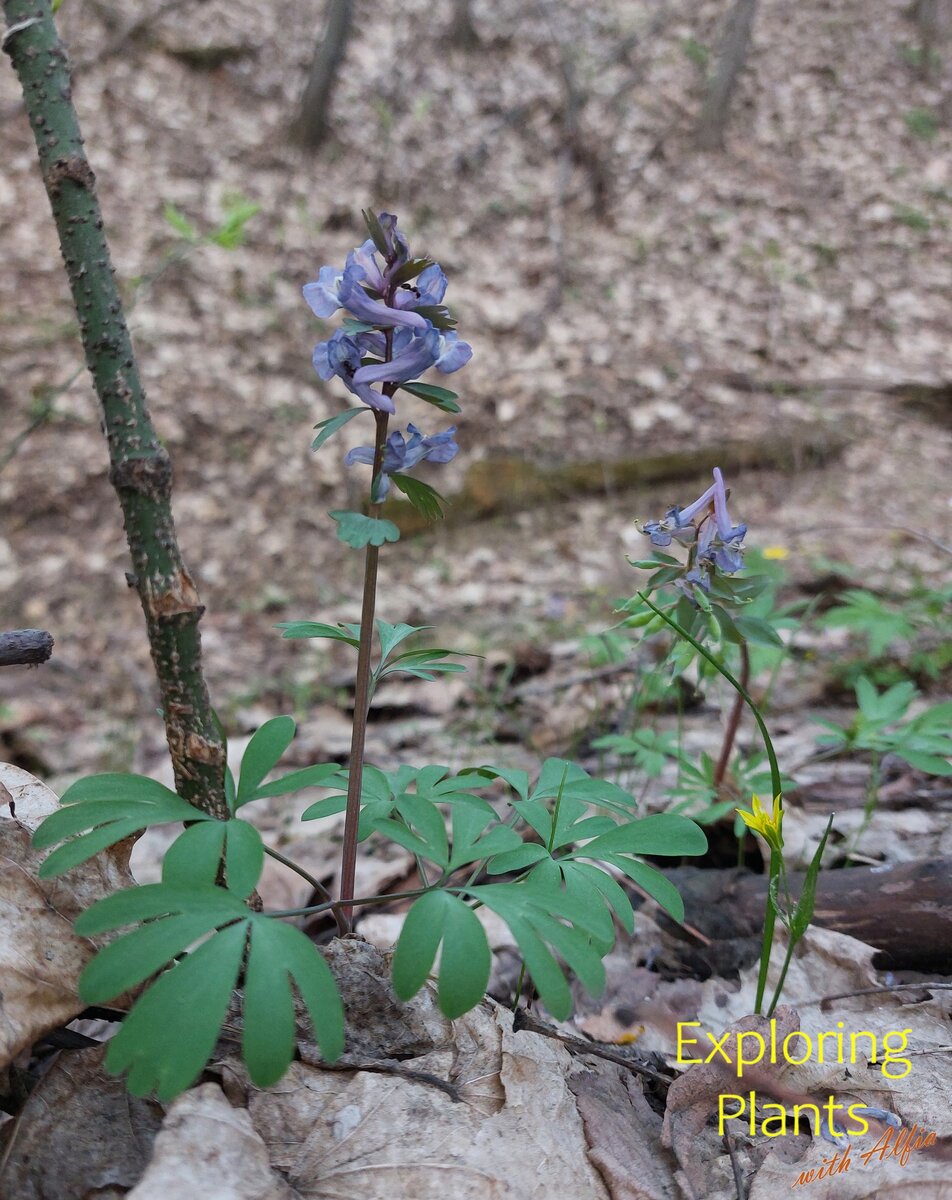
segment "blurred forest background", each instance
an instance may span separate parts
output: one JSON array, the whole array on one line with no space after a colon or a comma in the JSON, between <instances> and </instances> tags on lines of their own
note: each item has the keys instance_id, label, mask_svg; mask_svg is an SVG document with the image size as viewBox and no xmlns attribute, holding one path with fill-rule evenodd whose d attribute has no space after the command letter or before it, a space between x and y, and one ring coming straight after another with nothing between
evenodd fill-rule
<instances>
[{"instance_id":1,"label":"blurred forest background","mask_svg":"<svg viewBox=\"0 0 952 1200\"><path fill-rule=\"evenodd\" d=\"M525 717L500 712L501 684L553 665L585 670L587 637L613 623L612 605L638 582L624 559L647 548L634 523L693 499L722 465L750 546L784 556L791 587L862 584L896 598L922 580L937 588L950 577L952 426L952 4L938 0L609 0L384 0L269 0L64 0L57 19L76 67L74 89L155 422L175 461L178 536L208 611L202 625L213 701L237 735L278 711L302 718L301 762L342 754L349 727L334 702L347 692L346 660L321 647L282 642L273 626L282 619L356 620L361 558L336 541L325 510L357 503L365 473L343 468L343 450L364 438L352 425L317 457L309 449L313 425L346 407L343 389L318 381L309 358L323 331L301 300L300 286L362 239L361 207L395 211L413 246L444 264L461 333L476 351L461 377L460 456L432 480L454 501L445 525L409 534L382 558L380 616L437 626L444 643L487 656L465 683L383 694L369 753L379 761L434 739L448 758L488 736L571 754L592 714L557 686ZM57 643L46 667L0 674L0 755L59 784L83 771L160 769L166 752L138 601L126 587L127 551L52 223L14 74L3 64L0 91L4 168L0 176L0 413L0 589L4 627L48 627ZM402 411L432 433L449 422L423 404ZM794 698L814 706L829 699L819 683Z\"/></svg>"}]
</instances>

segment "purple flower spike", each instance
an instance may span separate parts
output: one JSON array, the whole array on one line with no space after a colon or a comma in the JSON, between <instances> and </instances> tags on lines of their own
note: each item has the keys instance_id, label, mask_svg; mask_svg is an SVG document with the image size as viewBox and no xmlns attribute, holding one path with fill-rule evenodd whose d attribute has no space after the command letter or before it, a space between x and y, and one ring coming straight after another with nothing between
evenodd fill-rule
<instances>
[{"instance_id":1,"label":"purple flower spike","mask_svg":"<svg viewBox=\"0 0 952 1200\"><path fill-rule=\"evenodd\" d=\"M373 497L375 503L384 499L390 490L390 475L397 473L406 473L420 462L428 459L436 463L445 463L450 461L458 454L459 446L454 440L455 426L441 433L425 437L418 428L411 423L407 426L408 438L398 431L391 433L387 439L380 473ZM350 466L359 463L372 466L375 458L374 446L360 446L349 451L345 457L345 465Z\"/></svg>"},{"instance_id":2,"label":"purple flower spike","mask_svg":"<svg viewBox=\"0 0 952 1200\"><path fill-rule=\"evenodd\" d=\"M351 319L343 329L314 348L313 365L322 379L338 378L366 405L381 412L396 413L391 393L434 367L443 373L454 373L472 358L472 348L450 328L455 323L442 304L448 283L442 268L426 256L412 260L407 240L397 229L397 218L392 214L364 214L372 236L349 253L343 271L331 266L321 266L317 278L303 287L304 298L316 316L324 320L342 307ZM400 451L401 455L421 447L425 457L434 457L436 443L413 432Z\"/></svg>"}]
</instances>

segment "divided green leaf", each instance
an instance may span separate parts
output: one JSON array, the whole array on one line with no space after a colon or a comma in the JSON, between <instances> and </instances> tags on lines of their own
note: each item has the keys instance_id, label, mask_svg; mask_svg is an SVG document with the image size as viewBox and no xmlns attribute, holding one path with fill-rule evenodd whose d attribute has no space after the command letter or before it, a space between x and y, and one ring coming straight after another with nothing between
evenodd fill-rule
<instances>
[{"instance_id":1,"label":"divided green leaf","mask_svg":"<svg viewBox=\"0 0 952 1200\"><path fill-rule=\"evenodd\" d=\"M372 518L360 513L344 510L335 510L328 513L338 526L337 533L339 540L355 548L359 549L369 545L380 546L387 542L397 542L401 536L397 526L388 520L380 518Z\"/></svg>"},{"instance_id":2,"label":"divided green leaf","mask_svg":"<svg viewBox=\"0 0 952 1200\"><path fill-rule=\"evenodd\" d=\"M88 860L104 849L151 826L182 821L210 821L209 816L180 798L176 793L151 778L135 775L107 774L84 778L70 787L61 799L62 807L45 819L33 835L33 845L41 849L63 842L44 862L39 872L41 879L56 876Z\"/></svg>"},{"instance_id":3,"label":"divided green leaf","mask_svg":"<svg viewBox=\"0 0 952 1200\"><path fill-rule=\"evenodd\" d=\"M87 967L80 980L80 994L86 1004L102 1004L161 972L135 1004L107 1051L106 1067L115 1073L128 1072L129 1091L140 1096L153 1092L164 1103L193 1085L214 1050L243 966L244 1055L253 1083L264 1088L276 1082L288 1067L295 1045L292 981L306 1006L323 1055L331 1062L343 1052L343 1009L332 974L317 949L300 930L249 910L238 894L212 885L181 887L167 881L114 894L89 908L76 922L77 932L86 937L134 923L140 927L112 941Z\"/></svg>"}]
</instances>

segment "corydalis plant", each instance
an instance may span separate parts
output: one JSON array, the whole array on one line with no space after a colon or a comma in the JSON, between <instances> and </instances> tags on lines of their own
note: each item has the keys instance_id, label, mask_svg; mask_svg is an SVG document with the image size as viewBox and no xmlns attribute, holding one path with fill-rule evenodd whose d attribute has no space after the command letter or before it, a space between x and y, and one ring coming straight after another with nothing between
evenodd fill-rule
<instances>
[{"instance_id":1,"label":"corydalis plant","mask_svg":"<svg viewBox=\"0 0 952 1200\"><path fill-rule=\"evenodd\" d=\"M422 460L445 464L456 455L455 426L430 437L409 423L406 434L388 431L389 416L396 414L395 396L400 387L446 411L459 411L455 393L419 383L418 377L433 366L446 374L460 369L472 357L472 348L453 331L454 319L443 303L448 283L441 266L427 256L413 257L393 214L363 213L371 237L349 254L343 271L325 265L302 294L316 316L326 319L342 307L348 314L342 329L314 348L313 363L322 379L339 378L375 415L374 445L357 447L345 456L346 464L363 463L373 467L368 515L337 510L331 514L338 525L338 537L357 548L366 546L363 598L359 629L355 705L341 879L342 920L349 921L354 890L364 746L374 678L371 664L379 547L399 538L398 528L378 515L392 480L427 519L442 515L441 498L434 488L406 474ZM318 449L346 421L364 411L356 408L324 424L313 446Z\"/></svg>"},{"instance_id":2,"label":"corydalis plant","mask_svg":"<svg viewBox=\"0 0 952 1200\"><path fill-rule=\"evenodd\" d=\"M56 847L40 869L43 876L59 875L145 827L180 823L184 828L164 856L161 882L111 895L82 914L75 927L83 937L115 932L116 938L92 960L79 982L82 1001L95 1005L145 986L108 1049L107 1068L128 1073L129 1090L167 1100L192 1084L214 1050L229 1012L241 1013L241 1051L253 1083L264 1088L282 1077L302 1036L300 999L327 1060L340 1056L344 1040L343 1004L329 966L304 933L281 919L327 912L345 933L357 906L413 900L393 957L393 986L398 997L409 1000L436 972L438 1005L447 1017L457 1017L481 1001L492 969L489 942L477 912L482 907L506 921L534 986L550 1013L565 1018L571 1009L570 972L595 993L605 985L603 960L615 941L616 923L631 931L635 913L621 880L628 878L680 920L684 909L675 887L642 856L703 854L707 839L693 822L673 813L638 818L633 795L565 760L549 759L535 775L486 764L454 771L440 765L383 770L363 760L368 708L378 682L397 672L424 679L462 668L445 648L405 648L420 628L374 619L378 547L400 532L377 514L390 480L424 510L440 507L431 488L405 473L423 461L446 462L457 452L451 429L427 437L410 423L406 435L386 431L401 389L449 411L459 411L454 393L415 380L426 365L454 369L470 356L442 305L446 282L435 262L412 258L393 217L365 214L372 238L352 253L343 272L324 267L307 295L320 314L347 307L346 326L315 352L318 363L330 362L365 404L320 423L316 448L364 411L374 414L375 442L350 453L349 460L373 466L368 513L332 512L344 541L367 550L360 622L289 622L284 637L333 639L358 650L353 732L348 768L327 762L270 778L293 738L294 722L287 716L265 721L247 745L236 777L229 766L224 773L225 818L198 812L168 788L146 777L106 775L78 781L34 837L37 847ZM248 802L285 795L307 786L332 790L302 813L306 821L346 813L339 899L329 895L322 882L269 845L239 812ZM356 844L373 836L387 838L411 852L421 885L398 895L354 897ZM266 855L299 874L320 901L288 910L260 912L253 902Z\"/></svg>"}]
</instances>

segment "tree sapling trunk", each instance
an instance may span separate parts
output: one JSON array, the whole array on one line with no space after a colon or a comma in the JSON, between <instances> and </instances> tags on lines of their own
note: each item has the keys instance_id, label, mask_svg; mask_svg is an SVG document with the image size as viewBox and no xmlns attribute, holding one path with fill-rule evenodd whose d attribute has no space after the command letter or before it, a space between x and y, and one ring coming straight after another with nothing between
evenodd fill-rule
<instances>
[{"instance_id":1,"label":"tree sapling trunk","mask_svg":"<svg viewBox=\"0 0 952 1200\"><path fill-rule=\"evenodd\" d=\"M110 458L110 478L120 501L133 567L130 583L137 588L145 616L152 656L159 683L167 736L179 795L203 810L224 820L229 815L224 797L224 748L210 704L201 664L199 621L204 609L179 551L170 505L172 470L169 455L159 441L149 416L112 267L92 170L87 159L71 94L69 63L52 18L49 0L2 0L8 29L1 46L10 56L23 88L26 112L35 136L43 180L49 197L77 313L86 360L100 402Z\"/></svg>"}]
</instances>

